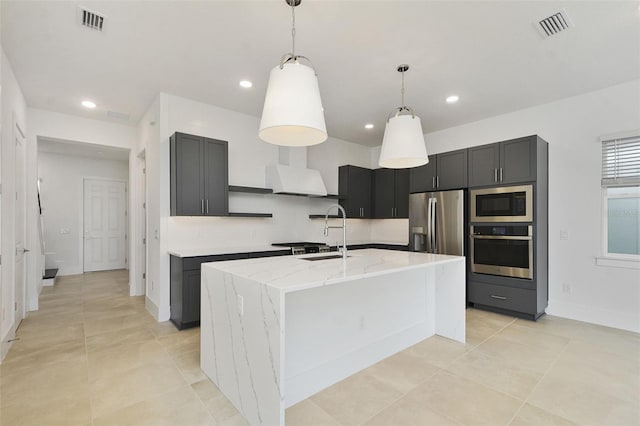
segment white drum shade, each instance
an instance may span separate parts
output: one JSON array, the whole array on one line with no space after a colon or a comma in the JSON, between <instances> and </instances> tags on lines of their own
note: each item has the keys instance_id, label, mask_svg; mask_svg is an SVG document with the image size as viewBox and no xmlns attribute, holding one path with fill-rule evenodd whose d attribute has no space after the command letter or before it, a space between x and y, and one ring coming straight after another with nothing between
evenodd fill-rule
<instances>
[{"instance_id":1,"label":"white drum shade","mask_svg":"<svg viewBox=\"0 0 640 426\"><path fill-rule=\"evenodd\" d=\"M266 142L277 145L290 146L307 146L322 143L327 139L327 135L322 104L319 90L318 81L314 70L308 66L297 62L285 63L282 69L278 65L271 70L259 131L259 137Z\"/></svg>"},{"instance_id":2,"label":"white drum shade","mask_svg":"<svg viewBox=\"0 0 640 426\"><path fill-rule=\"evenodd\" d=\"M385 129L379 160L379 167L399 169L400 168L411 168L429 163L424 137L422 132L421 121L419 117L410 115L398 115L391 118L388 122Z\"/></svg>"}]
</instances>

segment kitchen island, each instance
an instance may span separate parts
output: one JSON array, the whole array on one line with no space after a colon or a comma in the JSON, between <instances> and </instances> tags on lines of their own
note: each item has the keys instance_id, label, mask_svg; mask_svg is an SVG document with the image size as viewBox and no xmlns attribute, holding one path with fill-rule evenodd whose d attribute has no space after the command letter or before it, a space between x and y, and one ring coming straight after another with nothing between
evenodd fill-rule
<instances>
[{"instance_id":1,"label":"kitchen island","mask_svg":"<svg viewBox=\"0 0 640 426\"><path fill-rule=\"evenodd\" d=\"M351 251L346 259L332 252L333 258L325 253L310 255L252 259L202 264L201 342L201 368L251 424L284 425L284 412L286 408L355 373L434 334L465 342L465 261L463 257L373 249Z\"/></svg>"}]
</instances>

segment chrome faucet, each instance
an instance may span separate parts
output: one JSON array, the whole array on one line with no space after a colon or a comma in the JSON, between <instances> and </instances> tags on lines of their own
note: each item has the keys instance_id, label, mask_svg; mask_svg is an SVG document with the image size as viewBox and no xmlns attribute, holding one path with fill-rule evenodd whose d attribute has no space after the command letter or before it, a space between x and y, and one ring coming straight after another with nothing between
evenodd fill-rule
<instances>
[{"instance_id":1,"label":"chrome faucet","mask_svg":"<svg viewBox=\"0 0 640 426\"><path fill-rule=\"evenodd\" d=\"M338 228L343 230L343 243L341 251L344 260L347 256L346 233L346 213L343 207L338 204L334 204L329 206L326 212L325 219L324 236L328 238L328 232L330 228ZM329 213L333 207L337 207L342 214L343 222L342 226L329 226L328 220Z\"/></svg>"}]
</instances>

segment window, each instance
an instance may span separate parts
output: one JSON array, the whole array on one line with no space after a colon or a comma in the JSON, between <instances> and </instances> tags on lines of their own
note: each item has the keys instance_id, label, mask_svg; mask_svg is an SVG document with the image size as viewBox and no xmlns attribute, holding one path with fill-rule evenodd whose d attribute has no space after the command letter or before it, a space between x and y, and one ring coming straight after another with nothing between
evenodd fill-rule
<instances>
[{"instance_id":1,"label":"window","mask_svg":"<svg viewBox=\"0 0 640 426\"><path fill-rule=\"evenodd\" d=\"M630 137L602 140L602 181L603 203L603 234L604 256L640 261L640 136L630 136Z\"/></svg>"}]
</instances>

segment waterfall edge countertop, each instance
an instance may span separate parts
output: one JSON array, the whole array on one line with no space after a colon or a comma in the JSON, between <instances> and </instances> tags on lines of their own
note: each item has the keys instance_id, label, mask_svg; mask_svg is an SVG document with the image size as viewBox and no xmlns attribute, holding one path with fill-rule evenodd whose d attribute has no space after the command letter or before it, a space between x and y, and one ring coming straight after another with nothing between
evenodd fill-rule
<instances>
[{"instance_id":1,"label":"waterfall edge countertop","mask_svg":"<svg viewBox=\"0 0 640 426\"><path fill-rule=\"evenodd\" d=\"M429 264L436 264L457 261L463 257L446 255L375 249L349 250L347 259L342 258L335 252L330 253L337 258L315 261L305 259L321 258L326 257L328 253L309 254L296 256L288 256L272 258L245 259L215 263L215 269L257 282L282 291L285 293L369 277L419 268Z\"/></svg>"},{"instance_id":2,"label":"waterfall edge countertop","mask_svg":"<svg viewBox=\"0 0 640 426\"><path fill-rule=\"evenodd\" d=\"M376 249L362 249L348 252L348 259L332 251L338 257L314 261L304 259L325 258L329 253L222 261L202 264L201 295L201 368L251 425L285 425L285 409L343 379L435 334L461 342L465 342L465 257Z\"/></svg>"}]
</instances>

